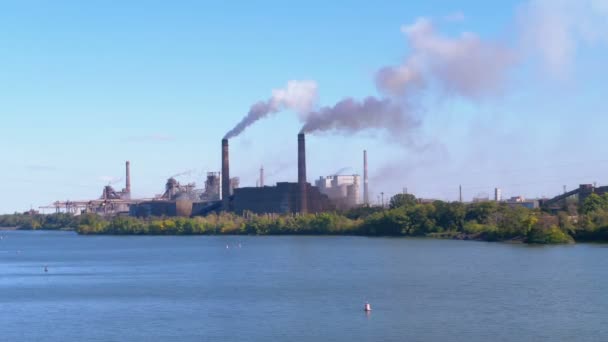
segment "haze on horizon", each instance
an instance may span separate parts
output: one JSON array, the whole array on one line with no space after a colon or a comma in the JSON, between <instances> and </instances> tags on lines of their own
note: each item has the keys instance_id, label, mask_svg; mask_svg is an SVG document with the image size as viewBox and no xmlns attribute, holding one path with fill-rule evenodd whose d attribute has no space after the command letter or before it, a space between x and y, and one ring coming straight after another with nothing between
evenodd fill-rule
<instances>
[{"instance_id":1,"label":"haze on horizon","mask_svg":"<svg viewBox=\"0 0 608 342\"><path fill-rule=\"evenodd\" d=\"M372 200L382 191L387 197L406 188L419 197L456 200L461 183L466 200L500 187L504 197L520 195L528 197L553 196L580 183L608 184L608 150L602 139L608 123L605 108L608 50L608 0L508 0L499 4L465 0L456 8L437 0L419 4L390 1L371 3L357 0L347 8L315 0L295 5L273 0L246 4L185 1L176 5L135 1L116 5L100 1L12 2L0 4L0 113L3 119L1 178L5 195L0 199L0 213L22 211L58 200L97 199L104 185L121 181L124 161L130 159L134 197L150 197L162 191L166 178L176 174L181 182L195 181L202 187L205 172L220 170L220 138L231 136L231 176L241 177L241 186L255 186L260 164L266 169L266 184L296 180L296 133L307 132L308 181L344 168L362 174L362 149L368 149Z\"/></svg>"}]
</instances>

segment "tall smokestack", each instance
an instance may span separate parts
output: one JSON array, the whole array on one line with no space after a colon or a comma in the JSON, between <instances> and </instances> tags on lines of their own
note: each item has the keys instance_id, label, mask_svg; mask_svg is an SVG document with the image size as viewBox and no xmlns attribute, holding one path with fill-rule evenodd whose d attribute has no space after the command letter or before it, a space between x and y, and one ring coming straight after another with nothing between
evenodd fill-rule
<instances>
[{"instance_id":1,"label":"tall smokestack","mask_svg":"<svg viewBox=\"0 0 608 342\"><path fill-rule=\"evenodd\" d=\"M259 185L260 187L264 187L264 170L263 165L260 169L260 174Z\"/></svg>"},{"instance_id":2,"label":"tall smokestack","mask_svg":"<svg viewBox=\"0 0 608 342\"><path fill-rule=\"evenodd\" d=\"M369 205L369 201L368 182L368 171L367 156L367 152L365 149L363 152L363 165L364 171L363 169L364 179L364 203L367 207Z\"/></svg>"},{"instance_id":3,"label":"tall smokestack","mask_svg":"<svg viewBox=\"0 0 608 342\"><path fill-rule=\"evenodd\" d=\"M222 139L222 173L221 171L222 182L221 186L223 206L224 210L229 210L230 185L229 162L229 150L228 139Z\"/></svg>"},{"instance_id":4,"label":"tall smokestack","mask_svg":"<svg viewBox=\"0 0 608 342\"><path fill-rule=\"evenodd\" d=\"M125 190L129 197L130 199L131 192L131 188L130 169L130 162L128 161L126 161L126 171L125 182L126 182L125 186Z\"/></svg>"},{"instance_id":5,"label":"tall smokestack","mask_svg":"<svg viewBox=\"0 0 608 342\"><path fill-rule=\"evenodd\" d=\"M461 203L463 202L462 191L462 187L463 186L459 185L459 202Z\"/></svg>"},{"instance_id":6,"label":"tall smokestack","mask_svg":"<svg viewBox=\"0 0 608 342\"><path fill-rule=\"evenodd\" d=\"M305 136L302 132L298 136L298 171L299 197L299 212L303 214L308 212L308 207L307 198L308 200L307 192L306 169L306 159Z\"/></svg>"}]
</instances>

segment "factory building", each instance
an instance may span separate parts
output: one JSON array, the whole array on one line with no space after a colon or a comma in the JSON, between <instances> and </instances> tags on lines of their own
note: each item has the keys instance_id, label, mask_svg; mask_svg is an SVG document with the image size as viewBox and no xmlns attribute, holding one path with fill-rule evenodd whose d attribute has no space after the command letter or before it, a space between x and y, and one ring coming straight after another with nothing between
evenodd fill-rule
<instances>
[{"instance_id":1,"label":"factory building","mask_svg":"<svg viewBox=\"0 0 608 342\"><path fill-rule=\"evenodd\" d=\"M125 167L125 187L121 191L117 191L110 185L105 186L100 197L101 200L127 200L131 198L131 190L130 167L130 162L126 160Z\"/></svg>"},{"instance_id":2,"label":"factory building","mask_svg":"<svg viewBox=\"0 0 608 342\"><path fill-rule=\"evenodd\" d=\"M251 212L259 214L271 213L286 214L293 213L291 214L300 213L300 187L299 183L279 182L275 186L253 187L248 187L235 189L232 204L233 211L238 214L246 212ZM317 213L334 209L328 197L320 192L318 188L314 187L307 183L305 193L307 205L307 212L312 213Z\"/></svg>"},{"instance_id":3,"label":"factory building","mask_svg":"<svg viewBox=\"0 0 608 342\"><path fill-rule=\"evenodd\" d=\"M360 175L333 175L331 176L321 177L314 183L320 192L328 196L330 200L334 203L337 209L346 210L360 205L360 192L359 188L360 180Z\"/></svg>"},{"instance_id":4,"label":"factory building","mask_svg":"<svg viewBox=\"0 0 608 342\"><path fill-rule=\"evenodd\" d=\"M503 201L502 200L502 190L499 188L495 188L494 191L494 201L499 202Z\"/></svg>"},{"instance_id":5,"label":"factory building","mask_svg":"<svg viewBox=\"0 0 608 342\"><path fill-rule=\"evenodd\" d=\"M238 188L238 184L233 184L230 195L223 193L223 206L224 210L230 210L240 214L245 212L264 213L316 213L334 209L334 208L328 196L321 193L317 187L312 186L307 182L306 175L306 159L305 138L305 134L298 134L298 147L297 151L298 171L298 183L281 182L274 186L269 186ZM229 174L228 147L228 142L225 138L222 142L222 164L224 174ZM223 177L223 182L228 182L229 177Z\"/></svg>"},{"instance_id":6,"label":"factory building","mask_svg":"<svg viewBox=\"0 0 608 342\"><path fill-rule=\"evenodd\" d=\"M160 196L159 200L168 200L187 199L193 201L200 200L200 195L195 190L196 185L193 183L189 183L185 185L181 185L175 178L172 177L167 180L165 187L165 191L162 196Z\"/></svg>"},{"instance_id":7,"label":"factory building","mask_svg":"<svg viewBox=\"0 0 608 342\"><path fill-rule=\"evenodd\" d=\"M126 187L121 191L117 191L109 185L105 187L100 200L71 202L54 202L52 208L58 211L64 209L68 212L101 212L105 215L114 215L127 212L132 216L140 217L161 216L184 216L205 215L223 210L239 213L251 212L258 213L291 213L295 214L316 213L336 209L329 195L334 196L343 208L359 205L359 176L332 176L326 179L322 186L323 191L307 182L305 135L301 133L297 135L297 163L298 167L297 182L280 182L273 186L264 186L264 168L260 169L259 187L240 188L240 181L238 177L230 178L229 149L229 139L221 139L221 172L207 172L204 189L196 189L195 183L181 184L173 177L166 180L164 192L151 199L131 199L130 166L128 161L126 165Z\"/></svg>"},{"instance_id":8,"label":"factory building","mask_svg":"<svg viewBox=\"0 0 608 342\"><path fill-rule=\"evenodd\" d=\"M168 216L177 216L188 217L192 215L193 209L193 202L187 199L179 199L174 201L162 200L156 200L146 201L130 205L129 210L129 215L136 217L148 217L153 216L157 217Z\"/></svg>"},{"instance_id":9,"label":"factory building","mask_svg":"<svg viewBox=\"0 0 608 342\"><path fill-rule=\"evenodd\" d=\"M220 194L220 183L221 185L220 176L220 172L208 172L207 177L205 183L205 188L201 198L204 201L218 201L221 199Z\"/></svg>"},{"instance_id":10,"label":"factory building","mask_svg":"<svg viewBox=\"0 0 608 342\"><path fill-rule=\"evenodd\" d=\"M535 199L527 199L522 196L514 196L503 202L510 206L514 207L517 206L521 206L530 209L534 209L539 208L539 200Z\"/></svg>"}]
</instances>

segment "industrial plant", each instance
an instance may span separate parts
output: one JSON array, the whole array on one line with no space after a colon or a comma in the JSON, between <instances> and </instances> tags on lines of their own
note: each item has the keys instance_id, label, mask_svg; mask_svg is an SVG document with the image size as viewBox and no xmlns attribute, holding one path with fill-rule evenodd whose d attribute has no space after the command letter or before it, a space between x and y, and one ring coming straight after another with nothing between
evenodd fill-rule
<instances>
[{"instance_id":1,"label":"industrial plant","mask_svg":"<svg viewBox=\"0 0 608 342\"><path fill-rule=\"evenodd\" d=\"M368 176L367 151L363 151L363 181L359 174L334 174L320 177L314 181L314 185L308 182L306 164L306 135L300 132L297 136L297 180L293 182L278 182L273 186L266 185L264 181L264 169L260 167L260 175L255 187L240 187L240 178L230 176L230 161L229 140L225 137L221 142L221 172L207 172L203 189L197 188L195 183L180 184L174 176L167 179L162 193L150 198L133 198L131 186L131 162L125 161L125 187L118 191L110 184L104 186L100 198L76 201L59 201L39 208L75 214L93 213L105 216L127 215L136 217L169 216L203 216L211 213L232 212L240 215L249 214L296 214L317 213L338 210L347 210L361 206L370 206ZM592 193L608 193L608 187L599 187L589 184L583 184L578 188L549 199L526 199L520 196L503 199L502 189L495 187L493 200L512 206L522 206L532 209L540 207L551 210L564 206L565 201L577 200L580 204ZM473 197L473 202L489 201L489 196ZM362 196L359 188L363 182L363 191ZM462 188L460 188L460 200L462 203ZM430 200L418 200L424 202Z\"/></svg>"},{"instance_id":2,"label":"industrial plant","mask_svg":"<svg viewBox=\"0 0 608 342\"><path fill-rule=\"evenodd\" d=\"M118 192L110 185L106 185L98 199L77 201L58 201L41 209L53 209L57 212L67 212L75 214L94 213L106 216L128 215L138 217L163 216L194 216L225 211L241 214L249 213L264 214L294 214L317 213L334 210L343 210L362 205L368 205L367 170L367 152L364 150L364 188L363 199L359 198L361 178L358 174L346 175L336 174L319 178L313 185L307 181L306 158L306 136L301 132L297 137L297 165L298 173L296 182L278 182L273 186L264 185L264 169L260 168L260 177L255 187L240 187L240 178L230 176L229 140L225 138L221 140L221 172L208 172L202 189L198 189L195 183L180 184L173 176L167 179L162 193L151 198L133 198L131 191L130 161L126 161L125 180L125 188Z\"/></svg>"}]
</instances>

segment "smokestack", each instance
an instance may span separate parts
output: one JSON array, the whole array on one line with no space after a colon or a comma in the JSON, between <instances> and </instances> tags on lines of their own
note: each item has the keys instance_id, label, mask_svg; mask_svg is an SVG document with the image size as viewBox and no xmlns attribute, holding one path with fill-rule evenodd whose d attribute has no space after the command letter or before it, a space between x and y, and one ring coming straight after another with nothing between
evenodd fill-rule
<instances>
[{"instance_id":1,"label":"smokestack","mask_svg":"<svg viewBox=\"0 0 608 342\"><path fill-rule=\"evenodd\" d=\"M463 202L462 191L462 187L463 186L459 185L459 202L461 203Z\"/></svg>"},{"instance_id":2,"label":"smokestack","mask_svg":"<svg viewBox=\"0 0 608 342\"><path fill-rule=\"evenodd\" d=\"M125 190L129 197L130 199L131 189L130 168L130 162L128 161L126 161L126 175L125 180L126 184L125 185Z\"/></svg>"},{"instance_id":3,"label":"smokestack","mask_svg":"<svg viewBox=\"0 0 608 342\"><path fill-rule=\"evenodd\" d=\"M260 169L260 174L259 185L260 187L264 187L264 170L263 165Z\"/></svg>"},{"instance_id":4,"label":"smokestack","mask_svg":"<svg viewBox=\"0 0 608 342\"><path fill-rule=\"evenodd\" d=\"M369 201L368 182L368 171L367 156L367 152L365 149L363 152L363 165L364 171L363 169L364 183L364 203L367 207L369 205Z\"/></svg>"},{"instance_id":5,"label":"smokestack","mask_svg":"<svg viewBox=\"0 0 608 342\"><path fill-rule=\"evenodd\" d=\"M229 162L229 150L228 139L222 139L222 173L221 171L222 182L221 186L223 206L224 210L229 210L230 185Z\"/></svg>"},{"instance_id":6,"label":"smokestack","mask_svg":"<svg viewBox=\"0 0 608 342\"><path fill-rule=\"evenodd\" d=\"M306 171L306 158L305 139L305 135L301 132L298 136L298 171L299 197L299 212L303 214L308 212L307 194Z\"/></svg>"}]
</instances>

